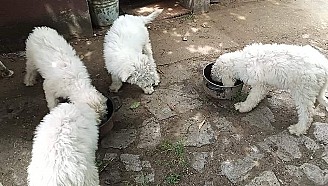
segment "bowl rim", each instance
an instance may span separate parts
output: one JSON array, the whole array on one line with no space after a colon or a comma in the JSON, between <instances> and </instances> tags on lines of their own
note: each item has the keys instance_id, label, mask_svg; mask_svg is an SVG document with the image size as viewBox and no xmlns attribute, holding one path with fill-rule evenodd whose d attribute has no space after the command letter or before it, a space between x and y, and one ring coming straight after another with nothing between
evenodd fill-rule
<instances>
[{"instance_id":1,"label":"bowl rim","mask_svg":"<svg viewBox=\"0 0 328 186\"><path fill-rule=\"evenodd\" d=\"M244 84L243 81L242 81L238 79L237 79L236 83L237 82L239 81L240 83L236 85L232 86L219 85L213 82L206 77L205 73L205 69L209 66L211 66L211 69L214 64L214 62L209 64L208 64L204 67L203 72L203 78L205 78L207 82L214 86L222 88L233 88L241 86Z\"/></svg>"},{"instance_id":2,"label":"bowl rim","mask_svg":"<svg viewBox=\"0 0 328 186\"><path fill-rule=\"evenodd\" d=\"M110 117L108 117L106 121L103 122L102 120L98 125L100 127L104 126L105 125L110 122L112 122L112 118L114 113L114 104L112 99L108 98L106 102L107 108L108 110L108 103L110 103L112 108L110 115ZM107 115L109 114L108 112Z\"/></svg>"}]
</instances>

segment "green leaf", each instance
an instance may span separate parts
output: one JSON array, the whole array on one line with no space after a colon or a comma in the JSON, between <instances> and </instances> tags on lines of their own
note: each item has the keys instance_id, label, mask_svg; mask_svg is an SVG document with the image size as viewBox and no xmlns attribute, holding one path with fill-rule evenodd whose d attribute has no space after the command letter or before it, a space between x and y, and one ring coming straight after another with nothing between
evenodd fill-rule
<instances>
[{"instance_id":1,"label":"green leaf","mask_svg":"<svg viewBox=\"0 0 328 186\"><path fill-rule=\"evenodd\" d=\"M139 107L140 106L140 102L139 101L135 101L137 102L133 102L130 106L130 109L135 109Z\"/></svg>"}]
</instances>

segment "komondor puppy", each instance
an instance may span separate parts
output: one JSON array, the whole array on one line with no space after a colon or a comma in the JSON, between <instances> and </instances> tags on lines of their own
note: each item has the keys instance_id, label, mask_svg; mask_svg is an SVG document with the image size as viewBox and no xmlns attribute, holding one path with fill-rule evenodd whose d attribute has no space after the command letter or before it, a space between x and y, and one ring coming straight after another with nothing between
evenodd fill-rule
<instances>
[{"instance_id":1,"label":"komondor puppy","mask_svg":"<svg viewBox=\"0 0 328 186\"><path fill-rule=\"evenodd\" d=\"M30 164L28 167L28 186L99 186L99 178L97 168L95 164L95 152L97 149L98 133L96 112L85 103L61 103L58 106L51 110L49 114L44 117L42 122L37 126L33 143L32 156Z\"/></svg>"},{"instance_id":2,"label":"komondor puppy","mask_svg":"<svg viewBox=\"0 0 328 186\"><path fill-rule=\"evenodd\" d=\"M106 68L111 75L112 83L109 90L116 93L121 87L123 82L127 82L138 86L143 89L144 93L148 94L152 94L154 91L153 85L158 85L160 81L159 73L157 73L156 66L153 56L151 45L149 37L149 33L145 25L155 19L164 9L156 9L154 12L147 16L140 16L124 15L115 20L112 26L105 36L104 47L104 56Z\"/></svg>"},{"instance_id":3,"label":"komondor puppy","mask_svg":"<svg viewBox=\"0 0 328 186\"><path fill-rule=\"evenodd\" d=\"M68 44L66 40L53 29L46 27L36 27L29 36L26 42L26 56L27 60L26 65L26 73L24 81L26 86L33 86L36 82L37 71L39 72L44 79L43 87L49 110L53 108L58 104L58 97L67 98L72 102L82 102L87 103L99 114L99 118L102 119L106 114L106 104L107 98L105 97L92 86L90 78L86 68L83 63L76 54L75 50Z\"/></svg>"},{"instance_id":4,"label":"komondor puppy","mask_svg":"<svg viewBox=\"0 0 328 186\"><path fill-rule=\"evenodd\" d=\"M318 51L309 45L305 46L299 46L280 44L254 44L245 47L243 50L224 54L219 57L212 68L211 75L213 79L229 86L233 85L236 79L239 79L252 87L246 100L235 104L235 109L241 112L248 112L257 106L260 101L264 98L271 87L283 89L289 89L294 100L298 113L299 118L298 123L289 127L290 133L297 135L305 134L311 125L316 100L325 107L328 107L328 101L325 96L325 92L328 86L328 59Z\"/></svg>"}]
</instances>

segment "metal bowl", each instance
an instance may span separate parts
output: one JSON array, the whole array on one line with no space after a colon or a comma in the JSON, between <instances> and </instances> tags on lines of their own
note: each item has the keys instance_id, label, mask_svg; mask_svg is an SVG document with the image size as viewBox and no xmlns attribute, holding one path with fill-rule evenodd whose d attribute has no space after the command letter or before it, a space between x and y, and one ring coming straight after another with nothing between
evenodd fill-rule
<instances>
[{"instance_id":1,"label":"metal bowl","mask_svg":"<svg viewBox=\"0 0 328 186\"><path fill-rule=\"evenodd\" d=\"M107 105L107 115L105 120L104 120L98 125L99 129L99 138L101 139L107 135L111 130L112 129L114 124L113 123L113 119L112 119L114 112L116 112L121 108L122 104L120 99L118 98L120 97L109 97L106 103Z\"/></svg>"},{"instance_id":2,"label":"metal bowl","mask_svg":"<svg viewBox=\"0 0 328 186\"><path fill-rule=\"evenodd\" d=\"M122 104L120 99L116 96L112 97L108 97L107 100L106 104L107 106L107 113L106 118L102 120L100 124L98 125L99 131L99 139L101 139L107 135L111 130L113 127L113 119L112 119L114 112L116 112L121 108ZM70 103L70 102L69 98L67 98L59 97L58 100L59 103Z\"/></svg>"},{"instance_id":3,"label":"metal bowl","mask_svg":"<svg viewBox=\"0 0 328 186\"><path fill-rule=\"evenodd\" d=\"M214 98L223 99L227 99L231 100L241 92L243 86L243 82L239 80L236 81L234 86L222 86L224 85L220 82L215 82L211 77L211 70L214 63L211 63L206 66L203 71L203 85L205 92L209 95Z\"/></svg>"}]
</instances>

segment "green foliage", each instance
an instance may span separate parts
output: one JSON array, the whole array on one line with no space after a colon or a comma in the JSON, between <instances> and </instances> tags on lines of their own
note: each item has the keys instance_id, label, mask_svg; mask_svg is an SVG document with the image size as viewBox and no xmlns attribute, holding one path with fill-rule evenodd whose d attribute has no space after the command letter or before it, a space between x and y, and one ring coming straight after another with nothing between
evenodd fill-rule
<instances>
[{"instance_id":1,"label":"green foliage","mask_svg":"<svg viewBox=\"0 0 328 186\"><path fill-rule=\"evenodd\" d=\"M132 103L129 108L131 109L135 109L139 107L140 106L140 102L138 101L136 101Z\"/></svg>"},{"instance_id":2,"label":"green foliage","mask_svg":"<svg viewBox=\"0 0 328 186\"><path fill-rule=\"evenodd\" d=\"M158 149L162 155L164 153L167 158L159 160L156 161L157 165L164 166L166 170L169 170L164 180L164 183L170 185L174 184L178 184L185 172L189 164L186 157L186 151L182 141L172 142L168 141L164 141L159 145Z\"/></svg>"},{"instance_id":3,"label":"green foliage","mask_svg":"<svg viewBox=\"0 0 328 186\"><path fill-rule=\"evenodd\" d=\"M165 179L165 183L168 184L172 185L175 184L179 183L180 179L181 179L181 175L174 173L172 173L168 175Z\"/></svg>"}]
</instances>

